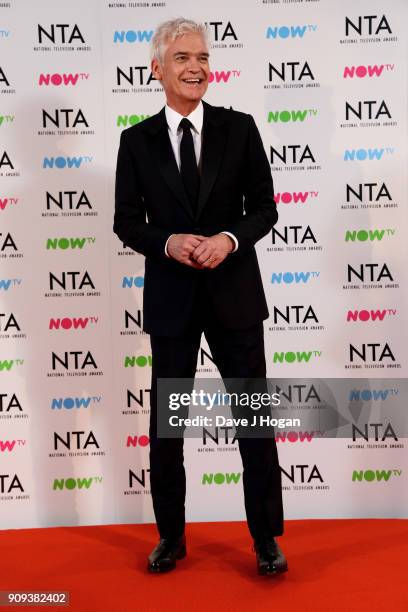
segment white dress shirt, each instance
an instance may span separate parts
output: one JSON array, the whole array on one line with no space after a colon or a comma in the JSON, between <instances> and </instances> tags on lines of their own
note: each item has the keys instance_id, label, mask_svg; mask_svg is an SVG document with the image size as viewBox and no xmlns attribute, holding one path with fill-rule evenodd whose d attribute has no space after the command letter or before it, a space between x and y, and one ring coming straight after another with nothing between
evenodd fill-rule
<instances>
[{"instance_id":1,"label":"white dress shirt","mask_svg":"<svg viewBox=\"0 0 408 612\"><path fill-rule=\"evenodd\" d=\"M173 109L166 105L165 112L170 141L179 170L180 170L180 145L183 133L182 129L179 127L181 120L185 117ZM202 136L204 109L201 101L196 108L186 117L193 126L191 130L193 139L196 159L199 170L201 166L201 158ZM223 230L223 233L229 236L233 241L235 246L232 252L235 252L238 248L238 239L231 233ZM168 256L167 248L170 235L165 246L165 254Z\"/></svg>"}]
</instances>

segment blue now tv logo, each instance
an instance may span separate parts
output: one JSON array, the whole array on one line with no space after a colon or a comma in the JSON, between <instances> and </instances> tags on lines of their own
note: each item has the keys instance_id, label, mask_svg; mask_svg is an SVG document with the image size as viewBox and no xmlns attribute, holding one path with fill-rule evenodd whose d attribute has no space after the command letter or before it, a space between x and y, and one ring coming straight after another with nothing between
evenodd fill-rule
<instances>
[{"instance_id":1,"label":"blue now tv logo","mask_svg":"<svg viewBox=\"0 0 408 612\"><path fill-rule=\"evenodd\" d=\"M120 30L122 31L115 30L113 37L113 43L141 43L145 42L149 43L153 35L154 31L152 30L126 30L128 31Z\"/></svg>"},{"instance_id":2,"label":"blue now tv logo","mask_svg":"<svg viewBox=\"0 0 408 612\"><path fill-rule=\"evenodd\" d=\"M317 279L320 275L320 272L316 271L304 271L299 272L286 272L272 273L271 282L273 284L297 284L306 283L313 279Z\"/></svg>"},{"instance_id":3,"label":"blue now tv logo","mask_svg":"<svg viewBox=\"0 0 408 612\"><path fill-rule=\"evenodd\" d=\"M300 25L296 26L268 26L266 33L266 39L276 39L278 38L282 39L293 38L303 38L306 32L316 32L317 28L317 25Z\"/></svg>"},{"instance_id":4,"label":"blue now tv logo","mask_svg":"<svg viewBox=\"0 0 408 612\"><path fill-rule=\"evenodd\" d=\"M130 288L134 286L138 288L142 288L144 285L144 277L142 276L124 276L122 280L122 288Z\"/></svg>"},{"instance_id":5,"label":"blue now tv logo","mask_svg":"<svg viewBox=\"0 0 408 612\"><path fill-rule=\"evenodd\" d=\"M350 391L349 398L349 402L357 401L355 402L366 401L386 401L390 397L396 397L399 393L399 388L385 388L383 389L365 389L361 390L353 389Z\"/></svg>"},{"instance_id":6,"label":"blue now tv logo","mask_svg":"<svg viewBox=\"0 0 408 612\"><path fill-rule=\"evenodd\" d=\"M93 162L93 157L89 156L72 156L74 157L66 156L59 156L57 157L44 157L42 166L44 169L49 168L65 169L80 168L82 164L89 163Z\"/></svg>"},{"instance_id":7,"label":"blue now tv logo","mask_svg":"<svg viewBox=\"0 0 408 612\"><path fill-rule=\"evenodd\" d=\"M9 289L14 287L18 287L22 285L22 279L1 279L0 277L0 290L8 291Z\"/></svg>"},{"instance_id":8,"label":"blue now tv logo","mask_svg":"<svg viewBox=\"0 0 408 612\"><path fill-rule=\"evenodd\" d=\"M76 409L87 408L91 405L99 404L102 400L102 396L89 396L87 397L68 397L52 398L51 403L51 409L56 410L62 410L64 409L69 410Z\"/></svg>"},{"instance_id":9,"label":"blue now tv logo","mask_svg":"<svg viewBox=\"0 0 408 612\"><path fill-rule=\"evenodd\" d=\"M366 148L356 149L346 149L344 153L344 161L350 161L381 160L384 155L392 155L395 151L395 147L388 147L384 148L372 148L364 149Z\"/></svg>"}]
</instances>

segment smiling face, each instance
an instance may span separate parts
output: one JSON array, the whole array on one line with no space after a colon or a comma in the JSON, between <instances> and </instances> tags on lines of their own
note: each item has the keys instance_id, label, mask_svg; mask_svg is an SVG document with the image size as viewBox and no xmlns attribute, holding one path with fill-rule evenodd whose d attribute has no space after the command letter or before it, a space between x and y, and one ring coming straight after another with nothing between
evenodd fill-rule
<instances>
[{"instance_id":1,"label":"smiling face","mask_svg":"<svg viewBox=\"0 0 408 612\"><path fill-rule=\"evenodd\" d=\"M160 80L165 92L169 106L185 116L194 110L207 90L209 74L209 52L204 38L199 33L188 33L177 38L167 46L162 63L155 58L152 62L152 73L156 79Z\"/></svg>"}]
</instances>

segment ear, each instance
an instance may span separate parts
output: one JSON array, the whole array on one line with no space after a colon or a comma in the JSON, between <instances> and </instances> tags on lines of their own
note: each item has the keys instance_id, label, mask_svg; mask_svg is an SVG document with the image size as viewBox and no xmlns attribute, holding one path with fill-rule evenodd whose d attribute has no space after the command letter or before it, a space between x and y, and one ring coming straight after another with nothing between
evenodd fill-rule
<instances>
[{"instance_id":1,"label":"ear","mask_svg":"<svg viewBox=\"0 0 408 612\"><path fill-rule=\"evenodd\" d=\"M151 71L153 75L154 78L158 80L162 80L163 75L161 66L158 60L156 58L152 60L151 65Z\"/></svg>"}]
</instances>

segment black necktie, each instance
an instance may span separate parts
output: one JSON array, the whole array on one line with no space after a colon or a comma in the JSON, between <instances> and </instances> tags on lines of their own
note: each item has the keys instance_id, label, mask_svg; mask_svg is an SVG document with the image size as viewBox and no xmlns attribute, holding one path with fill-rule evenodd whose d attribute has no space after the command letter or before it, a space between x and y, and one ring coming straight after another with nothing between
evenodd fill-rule
<instances>
[{"instance_id":1,"label":"black necktie","mask_svg":"<svg viewBox=\"0 0 408 612\"><path fill-rule=\"evenodd\" d=\"M183 118L178 126L183 130L183 133L180 145L180 172L185 189L194 212L196 211L198 198L200 181L195 152L193 137L191 132L192 124L187 118Z\"/></svg>"}]
</instances>

